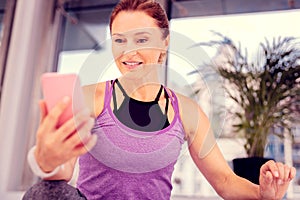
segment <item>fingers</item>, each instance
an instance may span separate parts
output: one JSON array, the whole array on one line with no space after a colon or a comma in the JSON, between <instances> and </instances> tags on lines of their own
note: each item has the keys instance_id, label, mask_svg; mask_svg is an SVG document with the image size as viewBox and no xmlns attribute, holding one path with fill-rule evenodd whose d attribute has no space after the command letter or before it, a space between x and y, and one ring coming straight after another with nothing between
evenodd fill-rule
<instances>
[{"instance_id":1,"label":"fingers","mask_svg":"<svg viewBox=\"0 0 300 200\"><path fill-rule=\"evenodd\" d=\"M265 174L269 171L272 175L273 177L277 178L279 177L279 173L276 163L272 160L271 160L267 162L261 167L261 173L265 175L267 175Z\"/></svg>"},{"instance_id":2,"label":"fingers","mask_svg":"<svg viewBox=\"0 0 300 200\"><path fill-rule=\"evenodd\" d=\"M92 149L95 145L97 141L97 135L93 134L94 135L91 135L88 139L84 144L84 145L79 146L73 151L75 155L82 155L86 153Z\"/></svg>"},{"instance_id":3,"label":"fingers","mask_svg":"<svg viewBox=\"0 0 300 200\"><path fill-rule=\"evenodd\" d=\"M267 171L265 176L266 180L265 180L267 184L271 184L273 180L273 176L271 172L269 171Z\"/></svg>"},{"instance_id":4,"label":"fingers","mask_svg":"<svg viewBox=\"0 0 300 200\"><path fill-rule=\"evenodd\" d=\"M45 118L42 123L43 123L45 131L50 132L48 131L52 129L57 127L56 126L60 116L67 107L69 105L70 101L70 97L68 97L66 96L51 109Z\"/></svg>"},{"instance_id":5,"label":"fingers","mask_svg":"<svg viewBox=\"0 0 300 200\"><path fill-rule=\"evenodd\" d=\"M64 98L58 103L48 112L45 101L41 100L39 103L41 118L40 126L37 131L37 147L41 149L40 153L40 157L43 158L44 162L48 166L55 166L65 162L71 158L76 157L85 153L91 149L96 143L97 139L97 135L91 135L90 131L94 125L94 119L90 117L90 111L87 109L81 111L73 117L57 128L57 123L61 115L70 104L71 100L68 96L67 98Z\"/></svg>"},{"instance_id":6,"label":"fingers","mask_svg":"<svg viewBox=\"0 0 300 200\"><path fill-rule=\"evenodd\" d=\"M296 168L294 167L292 167L291 171L290 169L289 180L292 180L296 175Z\"/></svg>"},{"instance_id":7,"label":"fingers","mask_svg":"<svg viewBox=\"0 0 300 200\"><path fill-rule=\"evenodd\" d=\"M276 164L277 168L279 172L278 181L277 183L280 185L286 182L288 182L293 178L294 178L293 174L295 174L293 168L294 167L291 167L280 162L279 162L277 163ZM292 178L289 177L292 176Z\"/></svg>"},{"instance_id":8,"label":"fingers","mask_svg":"<svg viewBox=\"0 0 300 200\"><path fill-rule=\"evenodd\" d=\"M287 165L283 165L281 162L283 173L283 179L281 179L285 182L289 181L289 178L291 170L289 166Z\"/></svg>"},{"instance_id":9,"label":"fingers","mask_svg":"<svg viewBox=\"0 0 300 200\"><path fill-rule=\"evenodd\" d=\"M82 138L87 134L85 133L89 133L91 129L94 124L94 119L89 116L90 114L89 110L88 109L84 109L78 113L72 118L70 119L60 127L56 133L57 136L60 141L64 141L66 140L73 135L74 132L78 132L80 133ZM82 126L84 127L82 130ZM88 124L88 128L87 126Z\"/></svg>"},{"instance_id":10,"label":"fingers","mask_svg":"<svg viewBox=\"0 0 300 200\"><path fill-rule=\"evenodd\" d=\"M285 175L286 171L285 173L285 168L283 164L281 163L276 163L277 168L279 173L278 181L277 181L280 186L282 183L283 183Z\"/></svg>"},{"instance_id":11,"label":"fingers","mask_svg":"<svg viewBox=\"0 0 300 200\"><path fill-rule=\"evenodd\" d=\"M88 141L90 136L91 136L90 131L94 125L94 121L91 117L87 122L84 123L77 132L75 132L68 138L66 138L65 143L65 145L72 149L79 145L84 144L86 140L87 141Z\"/></svg>"},{"instance_id":12,"label":"fingers","mask_svg":"<svg viewBox=\"0 0 300 200\"><path fill-rule=\"evenodd\" d=\"M45 118L47 114L47 110L46 103L44 100L40 100L39 102L40 114L40 123L42 123Z\"/></svg>"},{"instance_id":13,"label":"fingers","mask_svg":"<svg viewBox=\"0 0 300 200\"><path fill-rule=\"evenodd\" d=\"M93 148L96 143L97 139L97 135L91 135L90 131L94 125L95 121L94 118L90 118L90 113L88 109L87 109L80 112L75 116L60 127L56 133L58 140L60 140L63 144L64 148L68 149L70 150L72 155L75 156L79 156L87 152L91 149Z\"/></svg>"},{"instance_id":14,"label":"fingers","mask_svg":"<svg viewBox=\"0 0 300 200\"><path fill-rule=\"evenodd\" d=\"M261 168L261 174L265 177L265 181L268 183L270 183L274 180L276 180L278 185L284 184L282 183L288 182L295 177L296 171L297 170L293 167L290 167L280 162L277 162L277 163L272 160L264 164Z\"/></svg>"}]
</instances>

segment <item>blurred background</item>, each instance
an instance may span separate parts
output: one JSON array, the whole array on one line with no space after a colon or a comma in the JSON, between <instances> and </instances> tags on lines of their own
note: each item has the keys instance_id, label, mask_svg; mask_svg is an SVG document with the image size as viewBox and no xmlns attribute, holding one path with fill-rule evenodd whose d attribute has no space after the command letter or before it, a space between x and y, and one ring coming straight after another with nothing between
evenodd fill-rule
<instances>
[{"instance_id":1,"label":"blurred background","mask_svg":"<svg viewBox=\"0 0 300 200\"><path fill-rule=\"evenodd\" d=\"M20 199L24 192L28 188L38 180L29 169L26 159L27 151L35 144L35 132L39 122L38 100L42 97L40 85L40 77L42 73L49 71L56 71L62 73L79 73L83 85L111 79L118 77L119 73L113 63L110 46L110 35L108 26L110 13L118 1L114 0L0 0L0 154L0 193L1 199L9 200ZM221 33L248 50L249 59L255 59L260 43L278 37L300 37L300 27L298 22L300 18L300 0L158 0L167 12L171 27L171 42L165 70L165 84L172 89L194 98L208 115L213 124L218 143L230 167L234 158L247 156L243 146L245 141L241 138L233 135L225 112L219 112L218 105L228 103L224 91L219 90L223 83L211 68L198 68L215 57L216 49L204 48L191 48L194 44L213 40L216 36L215 32ZM173 178L172 199L220 199L195 166L192 161L185 146L175 167ZM300 124L295 122L292 126L293 139L277 137L271 134L268 138L268 143L265 149L265 156L294 166L298 169L298 174L288 191L286 199L300 199ZM76 172L70 184L76 185ZM200 86L201 92L195 92L195 87ZM285 131L277 128L273 133Z\"/></svg>"}]
</instances>

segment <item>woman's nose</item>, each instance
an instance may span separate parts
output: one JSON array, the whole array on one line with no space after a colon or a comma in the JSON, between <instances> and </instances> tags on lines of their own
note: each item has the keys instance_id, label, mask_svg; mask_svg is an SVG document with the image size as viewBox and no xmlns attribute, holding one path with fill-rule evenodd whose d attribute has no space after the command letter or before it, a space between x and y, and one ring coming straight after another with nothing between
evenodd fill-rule
<instances>
[{"instance_id":1,"label":"woman's nose","mask_svg":"<svg viewBox=\"0 0 300 200\"><path fill-rule=\"evenodd\" d=\"M126 46L126 48L125 48L123 53L127 55L136 55L138 51L138 46L133 42L128 42Z\"/></svg>"}]
</instances>

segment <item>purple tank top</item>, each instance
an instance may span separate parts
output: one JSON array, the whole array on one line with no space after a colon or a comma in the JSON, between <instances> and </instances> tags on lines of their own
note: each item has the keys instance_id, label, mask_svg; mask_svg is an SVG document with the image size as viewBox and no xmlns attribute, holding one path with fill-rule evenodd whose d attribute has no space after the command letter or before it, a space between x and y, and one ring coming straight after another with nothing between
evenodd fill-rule
<instances>
[{"instance_id":1,"label":"purple tank top","mask_svg":"<svg viewBox=\"0 0 300 200\"><path fill-rule=\"evenodd\" d=\"M97 135L98 139L97 143L93 149L79 158L79 175L77 183L77 187L89 200L96 199L111 199L116 200L120 199L129 200L140 200L144 199L163 200L170 199L171 189L172 191L171 178L175 163L180 153L181 147L184 142L184 131L179 114L178 103L176 95L172 92L169 96L175 113L174 118L168 127L158 131L148 132L144 132L128 128L117 119L110 106L112 94L112 88L108 80L106 83L105 97L103 110L96 120L92 133Z\"/></svg>"}]
</instances>

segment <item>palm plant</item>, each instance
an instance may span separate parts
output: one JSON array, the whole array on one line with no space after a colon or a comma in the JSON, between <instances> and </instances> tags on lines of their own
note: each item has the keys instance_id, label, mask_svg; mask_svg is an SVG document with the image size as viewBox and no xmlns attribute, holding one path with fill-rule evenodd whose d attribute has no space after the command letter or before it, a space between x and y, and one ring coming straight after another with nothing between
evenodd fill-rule
<instances>
[{"instance_id":1,"label":"palm plant","mask_svg":"<svg viewBox=\"0 0 300 200\"><path fill-rule=\"evenodd\" d=\"M239 107L232 112L233 116L238 119L233 125L235 133L242 133L246 141L244 147L249 157L263 157L264 152L268 136L273 128L277 126L287 130L291 135L291 129L295 121L299 120L300 106L299 108L300 96L300 42L295 38L289 37L273 39L272 43L266 39L264 43L260 43L260 49L256 62L248 62L247 49L242 51L240 45L238 48L232 40L218 33L215 33L222 39L205 43L196 44L212 47L218 47L218 52L216 56L218 59L222 58L222 62L216 62L215 60L209 64L218 72L225 82L225 89L230 98ZM278 136L283 137L283 134L277 134Z\"/></svg>"}]
</instances>

